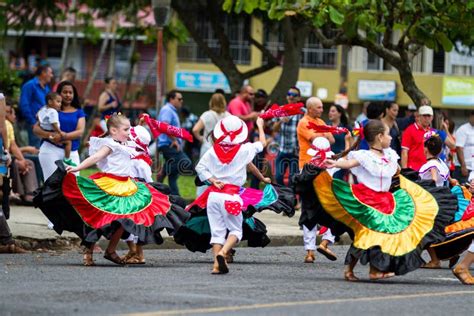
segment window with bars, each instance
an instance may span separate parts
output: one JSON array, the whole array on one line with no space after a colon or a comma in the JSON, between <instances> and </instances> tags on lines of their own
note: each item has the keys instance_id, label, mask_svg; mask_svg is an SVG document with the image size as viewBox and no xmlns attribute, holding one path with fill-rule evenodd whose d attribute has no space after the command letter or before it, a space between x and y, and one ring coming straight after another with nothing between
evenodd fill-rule
<instances>
[{"instance_id":1,"label":"window with bars","mask_svg":"<svg viewBox=\"0 0 474 316\"><path fill-rule=\"evenodd\" d=\"M222 15L220 23L230 42L230 54L236 64L250 64L250 43L249 39L250 23L250 17L241 17L225 15ZM196 62L209 63L210 60L205 52L201 49L198 46L191 37L188 42L183 44L178 45L178 62ZM214 53L219 54L220 50L220 44L206 15L202 13L197 20L197 29L199 34Z\"/></svg>"},{"instance_id":2,"label":"window with bars","mask_svg":"<svg viewBox=\"0 0 474 316\"><path fill-rule=\"evenodd\" d=\"M302 50L301 61L301 67L306 68L314 68L335 69L337 65L337 54L338 52L337 48L324 48L317 38L314 33L310 33ZM265 25L264 39L265 47L274 55L279 62L283 62L284 47L283 38L283 33L280 27L273 25ZM265 55L262 60L266 62ZM331 37L330 33L325 35Z\"/></svg>"}]
</instances>

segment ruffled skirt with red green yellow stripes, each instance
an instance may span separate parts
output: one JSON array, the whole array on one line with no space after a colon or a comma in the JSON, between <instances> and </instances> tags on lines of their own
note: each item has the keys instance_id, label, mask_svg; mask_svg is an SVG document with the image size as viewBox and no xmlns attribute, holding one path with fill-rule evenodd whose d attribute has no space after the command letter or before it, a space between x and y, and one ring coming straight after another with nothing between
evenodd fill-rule
<instances>
[{"instance_id":1,"label":"ruffled skirt with red green yellow stripes","mask_svg":"<svg viewBox=\"0 0 474 316\"><path fill-rule=\"evenodd\" d=\"M454 218L455 222L445 227L446 238L441 242L431 245L431 248L435 251L438 258L442 260L449 259L462 253L469 247L474 237L474 200L471 193L464 187L458 186L454 186L451 191L457 197L458 203L458 210L457 210Z\"/></svg>"},{"instance_id":2,"label":"ruffled skirt with red green yellow stripes","mask_svg":"<svg viewBox=\"0 0 474 316\"><path fill-rule=\"evenodd\" d=\"M159 244L164 242L160 232L165 228L171 236L183 225L190 216L184 209L184 205L178 198L164 194L150 184L135 181L130 178L101 173L95 174L88 178L66 174L62 165L58 164L59 168L55 172L36 193L34 202L43 212L54 225L54 229L60 234L65 230L76 233L85 244L97 242L101 236L108 238L122 226L124 230L124 239L130 234L137 236L139 244L155 243Z\"/></svg>"},{"instance_id":3,"label":"ruffled skirt with red green yellow stripes","mask_svg":"<svg viewBox=\"0 0 474 316\"><path fill-rule=\"evenodd\" d=\"M428 182L415 183L400 175L399 184L390 192L376 192L361 184L350 185L342 180L334 179L324 171L314 178L313 185L318 200L327 214L331 216L336 222L344 224L354 235L354 239L346 258L346 264L358 258L363 265L369 263L380 271L387 272L393 272L399 276L419 268L424 262L421 256L421 251L432 243L443 240L444 236L443 229L452 219L457 208L456 199L447 188L438 188L430 186Z\"/></svg>"},{"instance_id":4,"label":"ruffled skirt with red green yellow stripes","mask_svg":"<svg viewBox=\"0 0 474 316\"><path fill-rule=\"evenodd\" d=\"M263 191L250 188L238 188L238 193L243 202L242 211L243 218L242 229L243 234L242 241L247 241L248 247L264 247L270 243L270 239L267 235L267 230L265 224L257 218L253 216L256 212L261 212L265 210L269 210L279 214L282 213L289 217L293 216L295 212L296 199L292 189L275 184L267 184ZM204 253L211 248L210 240L211 238L211 233L206 210L207 200L203 201L201 196L187 208L191 217L179 230L174 236L175 242L184 246L189 250L193 252L199 251Z\"/></svg>"}]
</instances>

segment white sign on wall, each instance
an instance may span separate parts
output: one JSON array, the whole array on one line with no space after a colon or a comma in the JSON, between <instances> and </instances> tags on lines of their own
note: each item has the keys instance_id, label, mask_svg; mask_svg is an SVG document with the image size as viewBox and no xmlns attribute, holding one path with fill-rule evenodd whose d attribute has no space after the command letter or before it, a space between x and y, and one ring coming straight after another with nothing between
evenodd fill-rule
<instances>
[{"instance_id":1,"label":"white sign on wall","mask_svg":"<svg viewBox=\"0 0 474 316\"><path fill-rule=\"evenodd\" d=\"M312 82L308 81L297 81L296 86L296 87L300 89L301 95L303 97L311 97L312 95L312 89L313 85Z\"/></svg>"}]
</instances>

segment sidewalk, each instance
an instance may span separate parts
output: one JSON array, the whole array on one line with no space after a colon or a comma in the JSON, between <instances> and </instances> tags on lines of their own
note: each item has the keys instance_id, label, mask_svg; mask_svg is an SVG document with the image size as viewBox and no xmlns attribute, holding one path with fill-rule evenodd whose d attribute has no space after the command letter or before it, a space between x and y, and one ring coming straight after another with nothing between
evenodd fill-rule
<instances>
[{"instance_id":1,"label":"sidewalk","mask_svg":"<svg viewBox=\"0 0 474 316\"><path fill-rule=\"evenodd\" d=\"M12 205L10 218L8 222L14 237L21 242L22 246L31 249L43 248L52 249L76 246L81 242L74 233L65 232L60 236L53 230L47 229L47 220L40 210L33 207ZM299 213L297 213L291 218L268 211L267 212L257 213L255 216L265 223L271 242L269 246L296 246L303 245L302 240L303 231L298 226ZM182 248L174 242L171 237L165 237L165 243L162 245L150 245L146 248ZM341 242L347 243L348 238L341 238ZM101 245L104 246L107 242L101 240ZM164 236L167 232L163 232Z\"/></svg>"}]
</instances>

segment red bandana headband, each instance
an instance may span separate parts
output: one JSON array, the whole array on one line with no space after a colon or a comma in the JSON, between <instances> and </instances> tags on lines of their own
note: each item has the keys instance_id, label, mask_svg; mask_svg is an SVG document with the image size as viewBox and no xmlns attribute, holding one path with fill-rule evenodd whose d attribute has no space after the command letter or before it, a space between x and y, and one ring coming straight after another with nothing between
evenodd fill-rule
<instances>
[{"instance_id":1,"label":"red bandana headband","mask_svg":"<svg viewBox=\"0 0 474 316\"><path fill-rule=\"evenodd\" d=\"M134 129L130 129L130 133L132 137L134 142L137 144L139 148L146 152L148 152L148 145L144 144L138 137Z\"/></svg>"},{"instance_id":2,"label":"red bandana headband","mask_svg":"<svg viewBox=\"0 0 474 316\"><path fill-rule=\"evenodd\" d=\"M220 123L220 127L223 133L223 135L216 140L216 144L222 142L228 135L230 138L231 143L243 130L243 123L241 126L238 130L232 131L227 131L222 121Z\"/></svg>"}]
</instances>

